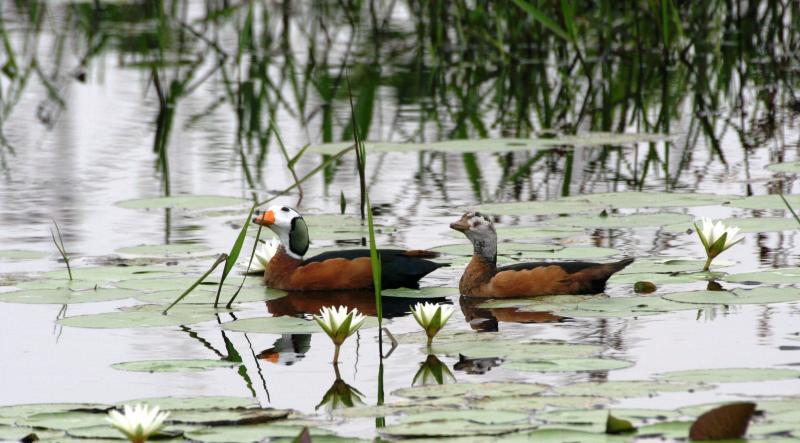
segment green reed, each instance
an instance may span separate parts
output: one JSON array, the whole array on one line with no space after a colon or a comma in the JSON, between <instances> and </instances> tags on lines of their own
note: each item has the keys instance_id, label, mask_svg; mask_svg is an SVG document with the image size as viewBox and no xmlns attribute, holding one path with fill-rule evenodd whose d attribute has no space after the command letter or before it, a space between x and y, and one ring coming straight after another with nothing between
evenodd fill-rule
<instances>
[{"instance_id":1,"label":"green reed","mask_svg":"<svg viewBox=\"0 0 800 443\"><path fill-rule=\"evenodd\" d=\"M57 222L53 219L53 223L56 229L56 233L53 232L52 228L50 229L51 237L65 264L68 272L69 280L73 280L73 278L69 261L69 256L64 246L61 232ZM55 237L57 232L57 238Z\"/></svg>"}]
</instances>

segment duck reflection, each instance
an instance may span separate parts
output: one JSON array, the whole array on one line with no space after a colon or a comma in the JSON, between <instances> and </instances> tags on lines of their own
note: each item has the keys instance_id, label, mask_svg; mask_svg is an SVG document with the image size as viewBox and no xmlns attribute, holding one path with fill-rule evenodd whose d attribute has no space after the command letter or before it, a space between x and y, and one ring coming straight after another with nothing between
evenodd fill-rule
<instances>
[{"instance_id":1,"label":"duck reflection","mask_svg":"<svg viewBox=\"0 0 800 443\"><path fill-rule=\"evenodd\" d=\"M346 306L351 309L356 308L362 313L369 316L377 316L374 291L353 290L351 291L291 291L284 297L266 302L268 310L273 316L296 316L306 314L318 314L321 308L327 306ZM416 298L390 297L382 297L383 318L391 318L405 316L410 314L411 306L423 300ZM424 300L434 303L447 302L445 297Z\"/></svg>"},{"instance_id":2,"label":"duck reflection","mask_svg":"<svg viewBox=\"0 0 800 443\"><path fill-rule=\"evenodd\" d=\"M335 376L334 382L324 395L321 401L314 409L318 410L323 407L329 413L335 410L357 406L364 404L364 395L359 391L342 380L339 370L338 365L334 364Z\"/></svg>"},{"instance_id":3,"label":"duck reflection","mask_svg":"<svg viewBox=\"0 0 800 443\"><path fill-rule=\"evenodd\" d=\"M310 348L311 334L284 334L274 342L273 346L263 351L256 356L260 359L271 363L289 366L303 359Z\"/></svg>"},{"instance_id":4,"label":"duck reflection","mask_svg":"<svg viewBox=\"0 0 800 443\"><path fill-rule=\"evenodd\" d=\"M420 368L414 376L411 386L435 385L439 385L451 383L455 383L456 379L446 364L442 363L434 354L428 354L425 360L420 364Z\"/></svg>"},{"instance_id":5,"label":"duck reflection","mask_svg":"<svg viewBox=\"0 0 800 443\"><path fill-rule=\"evenodd\" d=\"M522 311L515 308L483 308L479 306L488 300L484 298L474 298L461 296L459 300L462 311L467 322L473 330L484 332L494 332L499 331L499 322L520 323L546 323L565 322L567 318L543 311Z\"/></svg>"},{"instance_id":6,"label":"duck reflection","mask_svg":"<svg viewBox=\"0 0 800 443\"><path fill-rule=\"evenodd\" d=\"M457 371L463 371L469 374L484 374L493 368L502 364L504 360L498 357L469 358L459 353L459 361L452 367Z\"/></svg>"}]
</instances>

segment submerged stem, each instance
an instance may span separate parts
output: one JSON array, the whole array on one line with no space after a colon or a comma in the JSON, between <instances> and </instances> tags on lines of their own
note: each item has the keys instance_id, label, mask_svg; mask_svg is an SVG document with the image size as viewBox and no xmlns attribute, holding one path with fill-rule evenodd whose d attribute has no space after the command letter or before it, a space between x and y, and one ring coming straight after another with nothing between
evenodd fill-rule
<instances>
[{"instance_id":1,"label":"submerged stem","mask_svg":"<svg viewBox=\"0 0 800 443\"><path fill-rule=\"evenodd\" d=\"M341 345L335 345L335 351L333 359L333 363L334 365L338 365L338 359Z\"/></svg>"},{"instance_id":2,"label":"submerged stem","mask_svg":"<svg viewBox=\"0 0 800 443\"><path fill-rule=\"evenodd\" d=\"M428 335L427 340L427 346L429 349L432 345L432 343L434 336L432 335Z\"/></svg>"},{"instance_id":3,"label":"submerged stem","mask_svg":"<svg viewBox=\"0 0 800 443\"><path fill-rule=\"evenodd\" d=\"M708 272L710 268L710 266L712 262L714 257L710 255L708 256L703 269L704 272Z\"/></svg>"}]
</instances>

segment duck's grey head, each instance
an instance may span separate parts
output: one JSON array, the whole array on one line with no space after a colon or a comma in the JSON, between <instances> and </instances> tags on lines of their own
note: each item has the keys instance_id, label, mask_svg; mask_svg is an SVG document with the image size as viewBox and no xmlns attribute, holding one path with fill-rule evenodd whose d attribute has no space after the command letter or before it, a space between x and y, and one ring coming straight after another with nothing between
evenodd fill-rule
<instances>
[{"instance_id":1,"label":"duck's grey head","mask_svg":"<svg viewBox=\"0 0 800 443\"><path fill-rule=\"evenodd\" d=\"M467 212L457 221L450 224L451 228L463 233L473 243L475 254L483 257L493 263L495 263L496 259L497 236L492 219L488 216L479 212Z\"/></svg>"},{"instance_id":2,"label":"duck's grey head","mask_svg":"<svg viewBox=\"0 0 800 443\"><path fill-rule=\"evenodd\" d=\"M309 247L310 240L306 223L301 215L293 209L285 206L277 206L272 206L266 211L254 219L253 222L267 227L275 233L280 240L281 244L288 255L296 259L302 259Z\"/></svg>"}]
</instances>

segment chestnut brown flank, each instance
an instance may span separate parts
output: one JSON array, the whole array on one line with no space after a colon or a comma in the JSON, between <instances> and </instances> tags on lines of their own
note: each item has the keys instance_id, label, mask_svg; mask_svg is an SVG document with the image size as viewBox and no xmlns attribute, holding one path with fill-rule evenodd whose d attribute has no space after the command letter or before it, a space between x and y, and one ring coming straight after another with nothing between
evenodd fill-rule
<instances>
[{"instance_id":1,"label":"chestnut brown flank","mask_svg":"<svg viewBox=\"0 0 800 443\"><path fill-rule=\"evenodd\" d=\"M304 264L301 260L295 259L286 254L282 247L270 261L265 276L265 281L268 286L279 289L304 290L357 289L369 287L372 283L372 273L370 259L365 257L352 259L336 258Z\"/></svg>"}]
</instances>

